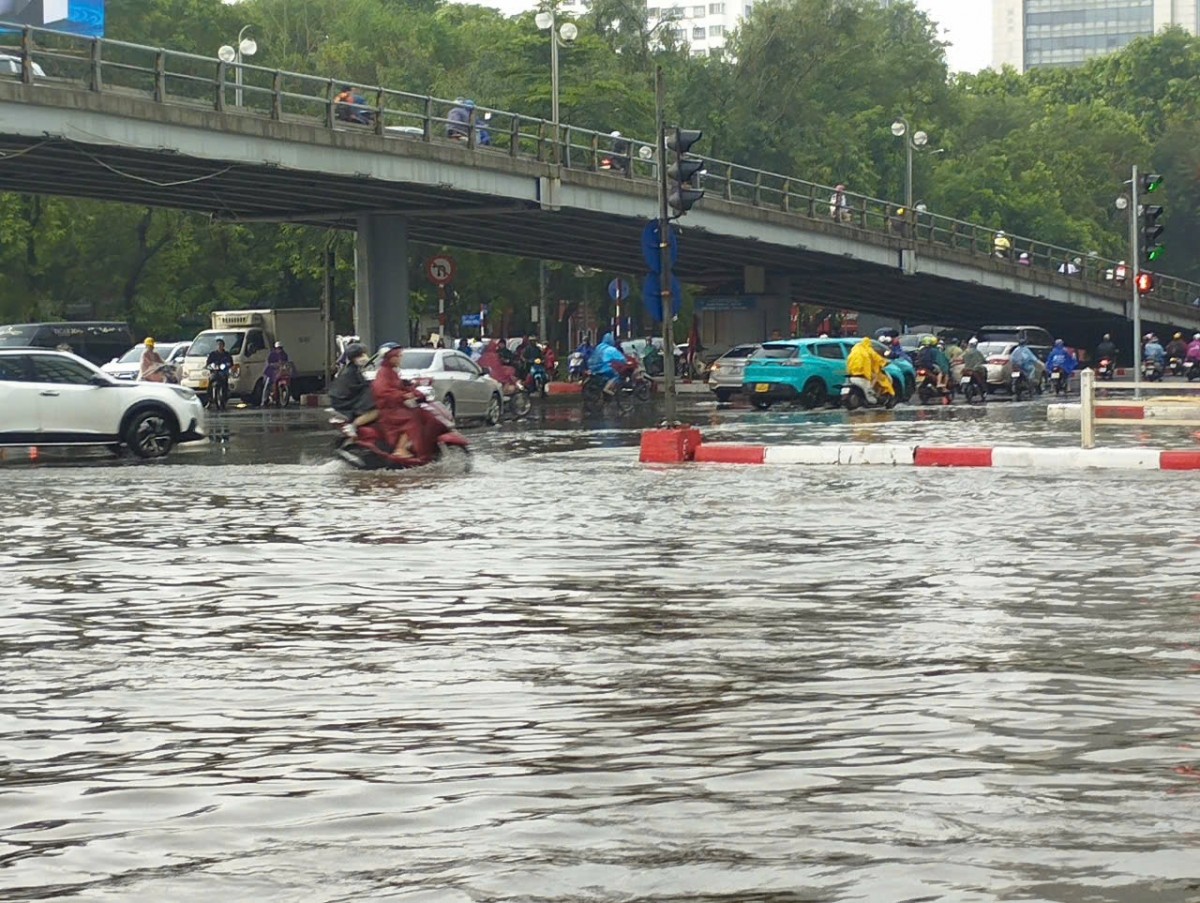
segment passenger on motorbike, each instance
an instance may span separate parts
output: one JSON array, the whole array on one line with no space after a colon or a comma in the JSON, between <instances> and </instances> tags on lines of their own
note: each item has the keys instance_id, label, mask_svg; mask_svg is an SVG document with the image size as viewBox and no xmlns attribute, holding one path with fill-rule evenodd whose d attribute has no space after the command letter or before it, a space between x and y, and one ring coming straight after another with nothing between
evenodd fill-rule
<instances>
[{"instance_id":1,"label":"passenger on motorbike","mask_svg":"<svg viewBox=\"0 0 1200 903\"><path fill-rule=\"evenodd\" d=\"M494 340L487 345L480 356L478 363L492 378L499 382L505 395L512 395L518 391L516 371L504 361L500 350L504 344L498 340Z\"/></svg>"},{"instance_id":2,"label":"passenger on motorbike","mask_svg":"<svg viewBox=\"0 0 1200 903\"><path fill-rule=\"evenodd\" d=\"M1188 345L1183 339L1182 333L1176 332L1173 336L1172 341L1167 344L1165 351L1167 356L1171 358L1177 358L1181 360L1185 358L1187 351Z\"/></svg>"},{"instance_id":3,"label":"passenger on motorbike","mask_svg":"<svg viewBox=\"0 0 1200 903\"><path fill-rule=\"evenodd\" d=\"M950 364L945 354L938 345L937 339L933 336L926 336L922 341L922 346L916 357L916 365L934 372L936 384L940 387L945 387L950 374Z\"/></svg>"},{"instance_id":4,"label":"passenger on motorbike","mask_svg":"<svg viewBox=\"0 0 1200 903\"><path fill-rule=\"evenodd\" d=\"M1026 337L1022 336L1010 357L1010 366L1013 372L1022 372L1029 383L1037 392L1041 392L1041 374L1044 370L1044 366L1033 351L1028 346Z\"/></svg>"},{"instance_id":5,"label":"passenger on motorbike","mask_svg":"<svg viewBox=\"0 0 1200 903\"><path fill-rule=\"evenodd\" d=\"M962 355L964 375L969 375L981 388L986 389L987 377L986 358L978 349L978 338L972 337L968 342L968 346Z\"/></svg>"},{"instance_id":6,"label":"passenger on motorbike","mask_svg":"<svg viewBox=\"0 0 1200 903\"><path fill-rule=\"evenodd\" d=\"M1045 364L1047 369L1051 372L1060 367L1066 375L1070 376L1076 368L1078 363L1074 355L1066 348L1062 339L1056 339L1052 350L1048 356Z\"/></svg>"},{"instance_id":7,"label":"passenger on motorbike","mask_svg":"<svg viewBox=\"0 0 1200 903\"><path fill-rule=\"evenodd\" d=\"M1200 361L1200 333L1196 333L1187 348L1185 360L1196 361Z\"/></svg>"},{"instance_id":8,"label":"passenger on motorbike","mask_svg":"<svg viewBox=\"0 0 1200 903\"><path fill-rule=\"evenodd\" d=\"M1144 338L1143 359L1147 361L1153 361L1161 368L1165 366L1166 354L1164 349L1154 334L1147 334Z\"/></svg>"},{"instance_id":9,"label":"passenger on motorbike","mask_svg":"<svg viewBox=\"0 0 1200 903\"><path fill-rule=\"evenodd\" d=\"M588 363L590 374L606 379L603 391L610 396L614 394L628 366L624 353L617 347L612 333L606 333L594 351Z\"/></svg>"},{"instance_id":10,"label":"passenger on motorbike","mask_svg":"<svg viewBox=\"0 0 1200 903\"><path fill-rule=\"evenodd\" d=\"M352 437L356 435L358 428L378 419L379 413L376 408L371 384L366 380L363 371L370 358L365 346L355 343L346 348L347 364L332 382L329 391L332 408L349 421L343 428L343 432Z\"/></svg>"},{"instance_id":11,"label":"passenger on motorbike","mask_svg":"<svg viewBox=\"0 0 1200 903\"><path fill-rule=\"evenodd\" d=\"M1107 333L1103 335L1102 340L1097 347L1097 360L1115 360L1118 349L1111 339L1111 335Z\"/></svg>"},{"instance_id":12,"label":"passenger on motorbike","mask_svg":"<svg viewBox=\"0 0 1200 903\"><path fill-rule=\"evenodd\" d=\"M886 396L895 396L895 391L891 378L885 371L886 359L875 351L871 337L865 337L852 348L847 359L847 376L861 378L869 381L877 395Z\"/></svg>"}]
</instances>

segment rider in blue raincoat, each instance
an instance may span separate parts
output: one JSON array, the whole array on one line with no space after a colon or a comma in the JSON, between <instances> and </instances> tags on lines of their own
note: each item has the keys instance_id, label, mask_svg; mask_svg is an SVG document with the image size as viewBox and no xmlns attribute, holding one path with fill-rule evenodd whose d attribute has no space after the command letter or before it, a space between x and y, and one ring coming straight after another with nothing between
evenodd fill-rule
<instances>
[{"instance_id":1,"label":"rider in blue raincoat","mask_svg":"<svg viewBox=\"0 0 1200 903\"><path fill-rule=\"evenodd\" d=\"M1063 340L1057 339L1052 350L1046 359L1046 369L1051 372L1060 367L1066 375L1070 376L1077 367L1077 361L1075 357L1064 345Z\"/></svg>"},{"instance_id":2,"label":"rider in blue raincoat","mask_svg":"<svg viewBox=\"0 0 1200 903\"><path fill-rule=\"evenodd\" d=\"M1018 370L1023 373L1028 381L1033 385L1039 385L1038 374L1041 363L1034 352L1028 347L1026 338L1021 338L1018 345L1011 354L1010 363L1013 370Z\"/></svg>"},{"instance_id":3,"label":"rider in blue raincoat","mask_svg":"<svg viewBox=\"0 0 1200 903\"><path fill-rule=\"evenodd\" d=\"M1166 362L1166 357L1164 348L1159 342L1157 336L1148 333L1145 338L1145 342L1143 354L1144 360L1153 361L1160 367L1164 367Z\"/></svg>"},{"instance_id":4,"label":"rider in blue raincoat","mask_svg":"<svg viewBox=\"0 0 1200 903\"><path fill-rule=\"evenodd\" d=\"M606 333L594 350L588 362L588 368L592 375L603 377L607 380L604 390L607 394L613 394L621 377L624 366L627 362L624 353L617 347L612 333Z\"/></svg>"}]
</instances>

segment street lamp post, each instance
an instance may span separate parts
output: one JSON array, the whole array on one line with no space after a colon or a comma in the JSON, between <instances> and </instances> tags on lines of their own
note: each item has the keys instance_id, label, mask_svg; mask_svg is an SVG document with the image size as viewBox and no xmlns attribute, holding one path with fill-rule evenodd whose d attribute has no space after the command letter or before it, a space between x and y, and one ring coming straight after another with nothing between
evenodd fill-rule
<instances>
[{"instance_id":1,"label":"street lamp post","mask_svg":"<svg viewBox=\"0 0 1200 903\"><path fill-rule=\"evenodd\" d=\"M257 51L257 44L253 39L245 36L246 31L252 26L246 25L239 31L236 46L226 45L221 46L218 51L218 58L227 64L235 64L235 105L241 108L243 99L243 80L242 63L244 57L253 57Z\"/></svg>"},{"instance_id":2,"label":"street lamp post","mask_svg":"<svg viewBox=\"0 0 1200 903\"><path fill-rule=\"evenodd\" d=\"M535 15L535 23L538 29L550 31L551 47L551 110L552 142L555 163L560 162L561 155L559 138L560 130L559 79L559 48L575 41L578 36L578 28L572 21L565 22L559 29L557 13L558 0L551 0L547 8ZM547 271L545 261L539 260L539 339L547 342L548 336Z\"/></svg>"},{"instance_id":3,"label":"street lamp post","mask_svg":"<svg viewBox=\"0 0 1200 903\"><path fill-rule=\"evenodd\" d=\"M894 136L905 139L906 155L906 178L905 205L906 211L912 211L914 193L913 180L913 169L914 151L924 149L928 143L929 137L925 131L918 131L912 133L911 126L905 117L898 117L891 126L891 131Z\"/></svg>"}]
</instances>

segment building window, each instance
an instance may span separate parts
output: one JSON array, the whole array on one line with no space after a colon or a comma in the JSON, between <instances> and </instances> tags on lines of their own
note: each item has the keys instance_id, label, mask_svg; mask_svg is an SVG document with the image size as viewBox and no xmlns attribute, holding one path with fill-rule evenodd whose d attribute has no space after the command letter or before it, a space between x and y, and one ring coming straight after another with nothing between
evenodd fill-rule
<instances>
[{"instance_id":1,"label":"building window","mask_svg":"<svg viewBox=\"0 0 1200 903\"><path fill-rule=\"evenodd\" d=\"M725 29L723 25L714 25L709 27L708 31L709 37L720 37L724 35Z\"/></svg>"},{"instance_id":2,"label":"building window","mask_svg":"<svg viewBox=\"0 0 1200 903\"><path fill-rule=\"evenodd\" d=\"M657 20L659 16L660 11L658 7L647 7L647 15L648 19Z\"/></svg>"},{"instance_id":3,"label":"building window","mask_svg":"<svg viewBox=\"0 0 1200 903\"><path fill-rule=\"evenodd\" d=\"M692 30L692 41L700 41L704 40L706 35L704 26L695 26Z\"/></svg>"},{"instance_id":4,"label":"building window","mask_svg":"<svg viewBox=\"0 0 1200 903\"><path fill-rule=\"evenodd\" d=\"M725 3L710 3L708 6L708 12L712 15L725 15Z\"/></svg>"},{"instance_id":5,"label":"building window","mask_svg":"<svg viewBox=\"0 0 1200 903\"><path fill-rule=\"evenodd\" d=\"M752 9L752 5L747 4L744 8L744 17L749 17L751 13Z\"/></svg>"}]
</instances>

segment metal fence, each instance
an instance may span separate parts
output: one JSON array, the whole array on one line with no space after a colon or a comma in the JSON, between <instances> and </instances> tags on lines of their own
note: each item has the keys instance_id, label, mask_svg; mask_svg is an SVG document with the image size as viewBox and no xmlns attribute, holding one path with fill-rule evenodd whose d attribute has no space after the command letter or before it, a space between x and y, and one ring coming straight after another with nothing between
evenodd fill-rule
<instances>
[{"instance_id":1,"label":"metal fence","mask_svg":"<svg viewBox=\"0 0 1200 903\"><path fill-rule=\"evenodd\" d=\"M504 155L606 174L611 177L651 182L657 178L656 144L565 124L556 127L546 120L501 110L475 106L465 125L449 118L458 101L372 86L355 86L350 101L341 94L349 82L110 40L0 22L0 51L19 61L19 72L11 75L30 85L42 80L74 85L97 93L133 94L158 102L374 134L387 139L458 144L480 154ZM902 246L938 246L989 261L1018 275L1027 268L1063 274L1061 278L1112 290L1124 287L1117 261L1011 234L1009 252L997 255L993 228L923 211L903 210L894 202L846 192L844 203L833 204L834 187L717 160L708 160L700 184L709 197L893 238ZM1200 309L1200 284L1165 276L1156 276L1155 301Z\"/></svg>"}]
</instances>

